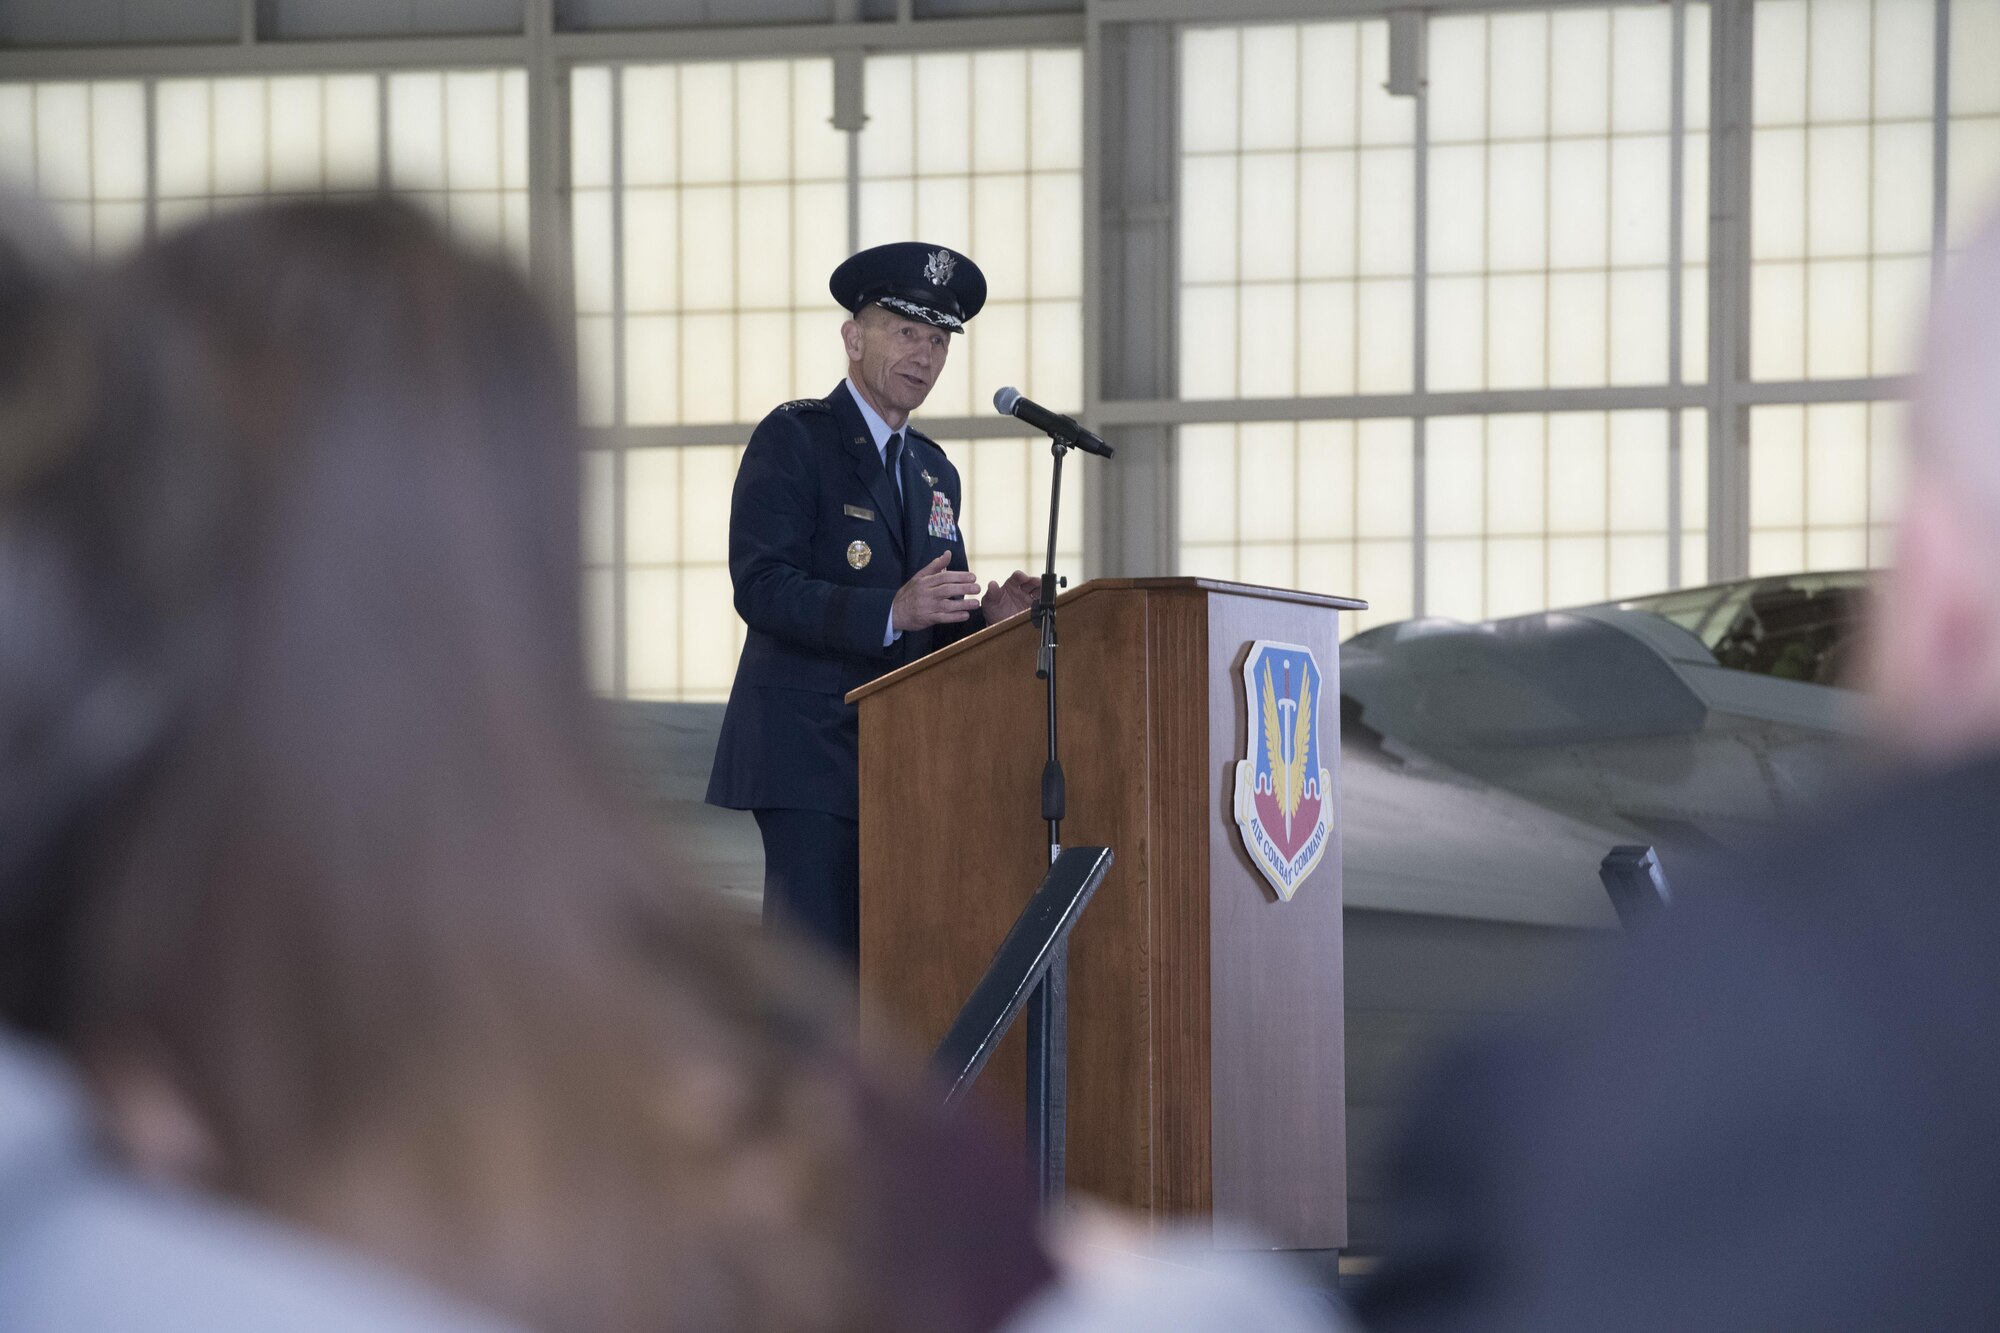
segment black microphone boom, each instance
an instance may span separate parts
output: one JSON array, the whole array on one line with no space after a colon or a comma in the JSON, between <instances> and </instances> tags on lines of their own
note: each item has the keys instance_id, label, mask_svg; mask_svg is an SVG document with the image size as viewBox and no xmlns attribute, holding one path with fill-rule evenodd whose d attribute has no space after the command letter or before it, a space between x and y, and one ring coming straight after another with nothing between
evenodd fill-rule
<instances>
[{"instance_id":1,"label":"black microphone boom","mask_svg":"<svg viewBox=\"0 0 2000 1333\"><path fill-rule=\"evenodd\" d=\"M1048 409L1022 396L1014 387L1000 388L994 395L993 403L1000 414L1012 416L1048 434L1066 446L1077 448L1107 459L1113 457L1113 448L1071 418Z\"/></svg>"}]
</instances>

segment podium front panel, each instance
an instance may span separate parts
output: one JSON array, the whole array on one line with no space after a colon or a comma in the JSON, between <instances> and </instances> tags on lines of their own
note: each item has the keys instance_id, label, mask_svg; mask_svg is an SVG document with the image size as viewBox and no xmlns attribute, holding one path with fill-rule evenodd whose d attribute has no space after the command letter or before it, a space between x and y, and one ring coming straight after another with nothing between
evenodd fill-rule
<instances>
[{"instance_id":1,"label":"podium front panel","mask_svg":"<svg viewBox=\"0 0 2000 1333\"><path fill-rule=\"evenodd\" d=\"M1062 599L1059 655L1061 752L1069 787L1064 844L1111 846L1117 859L1074 934L1070 956L1069 1187L1162 1220L1239 1219L1284 1248L1336 1248L1346 1243L1338 841L1288 902L1280 902L1243 851L1232 817L1235 764L1246 755L1247 715L1240 670L1252 640L1280 640L1310 647L1323 672L1323 758L1337 779L1338 617L1326 599L1179 579L1088 583ZM1033 676L1038 634L1023 616L915 664L860 695L862 887L861 960L863 1040L927 1054L942 1036L1046 870L1046 832L1038 813L1045 745L1043 684ZM982 1074L977 1096L1008 1134L1021 1127L1025 1046L1019 1023Z\"/></svg>"}]
</instances>

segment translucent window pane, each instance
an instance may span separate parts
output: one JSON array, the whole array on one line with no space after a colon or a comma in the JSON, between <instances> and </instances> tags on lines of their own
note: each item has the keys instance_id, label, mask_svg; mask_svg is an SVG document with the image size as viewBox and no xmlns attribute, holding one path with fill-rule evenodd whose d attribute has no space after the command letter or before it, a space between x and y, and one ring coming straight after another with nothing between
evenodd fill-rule
<instances>
[{"instance_id":1,"label":"translucent window pane","mask_svg":"<svg viewBox=\"0 0 2000 1333\"><path fill-rule=\"evenodd\" d=\"M34 113L37 175L35 186L44 199L54 202L87 202L91 197L89 134L90 120L90 96L88 84L41 84L36 90Z\"/></svg>"},{"instance_id":2,"label":"translucent window pane","mask_svg":"<svg viewBox=\"0 0 2000 1333\"><path fill-rule=\"evenodd\" d=\"M1877 0L1874 11L1872 113L1877 119L1899 118L1930 119L1934 103L1935 59L1935 6L1925 0ZM1952 35L1954 47L1968 35L1954 31Z\"/></svg>"},{"instance_id":3,"label":"translucent window pane","mask_svg":"<svg viewBox=\"0 0 2000 1333\"><path fill-rule=\"evenodd\" d=\"M142 202L146 193L144 89L139 83L99 83L92 86L90 118L91 142L92 196L99 201Z\"/></svg>"},{"instance_id":4,"label":"translucent window pane","mask_svg":"<svg viewBox=\"0 0 2000 1333\"><path fill-rule=\"evenodd\" d=\"M1376 21L1185 30L1182 41L1180 393L1185 397L1400 390L1411 383L1409 295L1415 213L1408 121L1380 86L1386 26ZM1352 287L1325 284L1324 279L1357 275L1402 280Z\"/></svg>"},{"instance_id":5,"label":"translucent window pane","mask_svg":"<svg viewBox=\"0 0 2000 1333\"><path fill-rule=\"evenodd\" d=\"M1956 249L1970 243L1977 227L1987 220L2000 205L2000 114L1991 117L1954 119L1949 144L1948 244Z\"/></svg>"},{"instance_id":6,"label":"translucent window pane","mask_svg":"<svg viewBox=\"0 0 2000 1333\"><path fill-rule=\"evenodd\" d=\"M1816 122L1864 119L1870 114L1871 60L1871 13L1873 6L1870 0L1812 0L1809 22L1807 115Z\"/></svg>"},{"instance_id":7,"label":"translucent window pane","mask_svg":"<svg viewBox=\"0 0 2000 1333\"><path fill-rule=\"evenodd\" d=\"M209 87L204 81L170 80L157 83L155 90L156 184L161 197L205 196L210 193L209 146Z\"/></svg>"},{"instance_id":8,"label":"translucent window pane","mask_svg":"<svg viewBox=\"0 0 2000 1333\"><path fill-rule=\"evenodd\" d=\"M1299 29L1289 25L1247 27L1242 36L1241 56L1243 76L1256 95L1246 98L1242 110L1241 147L1248 151L1290 149L1299 145L1298 91L1298 63Z\"/></svg>"},{"instance_id":9,"label":"translucent window pane","mask_svg":"<svg viewBox=\"0 0 2000 1333\"><path fill-rule=\"evenodd\" d=\"M1354 68L1360 32L1354 26L1320 24L1303 29L1300 36L1301 66L1316 75L1303 80L1300 90L1300 121L1303 146L1315 148L1347 145L1357 143L1357 90L1342 80L1331 80L1315 77L1319 70Z\"/></svg>"},{"instance_id":10,"label":"translucent window pane","mask_svg":"<svg viewBox=\"0 0 2000 1333\"><path fill-rule=\"evenodd\" d=\"M329 77L322 81L324 184L330 190L371 190L377 187L381 174L380 131L380 80L371 75Z\"/></svg>"},{"instance_id":11,"label":"translucent window pane","mask_svg":"<svg viewBox=\"0 0 2000 1333\"><path fill-rule=\"evenodd\" d=\"M609 190L578 190L573 193L571 225L574 302L579 313L609 314L613 306L613 246L612 199Z\"/></svg>"},{"instance_id":12,"label":"translucent window pane","mask_svg":"<svg viewBox=\"0 0 2000 1333\"><path fill-rule=\"evenodd\" d=\"M388 80L390 116L390 175L394 189L415 191L443 189L447 183L444 126L444 82L442 74L411 73L391 75Z\"/></svg>"},{"instance_id":13,"label":"translucent window pane","mask_svg":"<svg viewBox=\"0 0 2000 1333\"><path fill-rule=\"evenodd\" d=\"M1182 66L1181 141L1183 153L1232 152L1240 147L1239 113L1240 35L1237 29L1195 29L1183 33L1181 43Z\"/></svg>"},{"instance_id":14,"label":"translucent window pane","mask_svg":"<svg viewBox=\"0 0 2000 1333\"><path fill-rule=\"evenodd\" d=\"M1179 429L1180 571L1380 599L1390 618L1408 614L1410 599L1409 535L1413 526L1411 430L1407 421L1269 422L1183 426Z\"/></svg>"},{"instance_id":15,"label":"translucent window pane","mask_svg":"<svg viewBox=\"0 0 2000 1333\"><path fill-rule=\"evenodd\" d=\"M1932 225L1932 114L1935 55L1934 6L1925 0L1759 0L1755 8L1757 97L1752 225L1752 373L1759 379L1885 375L1907 370L1908 269L1928 260Z\"/></svg>"},{"instance_id":16,"label":"translucent window pane","mask_svg":"<svg viewBox=\"0 0 2000 1333\"><path fill-rule=\"evenodd\" d=\"M1439 17L1428 24L1426 48L1429 76L1427 112L1432 145L1481 141L1486 133L1487 20L1484 16Z\"/></svg>"},{"instance_id":17,"label":"translucent window pane","mask_svg":"<svg viewBox=\"0 0 2000 1333\"><path fill-rule=\"evenodd\" d=\"M446 179L452 188L464 190L498 190L502 184L502 133L499 76L491 72L453 73L445 77Z\"/></svg>"},{"instance_id":18,"label":"translucent window pane","mask_svg":"<svg viewBox=\"0 0 2000 1333\"><path fill-rule=\"evenodd\" d=\"M1601 135L1608 131L1610 104L1610 12L1602 10L1559 11L1551 15L1550 64L1563 75L1550 84L1550 131L1556 136Z\"/></svg>"},{"instance_id":19,"label":"translucent window pane","mask_svg":"<svg viewBox=\"0 0 2000 1333\"><path fill-rule=\"evenodd\" d=\"M1238 393L1250 397L1283 397L1296 395L1296 303L1297 289L1288 284L1260 284L1241 288L1238 352L1240 358Z\"/></svg>"},{"instance_id":20,"label":"translucent window pane","mask_svg":"<svg viewBox=\"0 0 2000 1333\"><path fill-rule=\"evenodd\" d=\"M225 79L214 82L211 94L212 191L219 196L252 196L264 194L269 188L267 110L267 83L260 79Z\"/></svg>"},{"instance_id":21,"label":"translucent window pane","mask_svg":"<svg viewBox=\"0 0 2000 1333\"><path fill-rule=\"evenodd\" d=\"M979 112L973 119L972 168L982 172L1021 172L1029 168L1030 109L1028 79L1028 54L1023 51L982 52L972 57L972 102Z\"/></svg>"},{"instance_id":22,"label":"translucent window pane","mask_svg":"<svg viewBox=\"0 0 2000 1333\"><path fill-rule=\"evenodd\" d=\"M615 347L610 316L579 316L577 323L577 354L582 417L587 425L610 425L616 421L615 394Z\"/></svg>"},{"instance_id":23,"label":"translucent window pane","mask_svg":"<svg viewBox=\"0 0 2000 1333\"><path fill-rule=\"evenodd\" d=\"M1885 562L1891 554L1890 541L1902 476L1900 403L1757 407L1751 415L1751 551L1753 572L1791 572L1801 569L1855 568Z\"/></svg>"},{"instance_id":24,"label":"translucent window pane","mask_svg":"<svg viewBox=\"0 0 2000 1333\"><path fill-rule=\"evenodd\" d=\"M617 625L615 608L616 587L611 569L587 568L583 575L583 603L586 661L592 690L600 694L609 694L614 690Z\"/></svg>"},{"instance_id":25,"label":"translucent window pane","mask_svg":"<svg viewBox=\"0 0 2000 1333\"><path fill-rule=\"evenodd\" d=\"M1686 587L1699 586L1709 582L1708 546L1708 486L1707 415L1698 409L1680 412L1680 487L1682 519L1680 585Z\"/></svg>"},{"instance_id":26,"label":"translucent window pane","mask_svg":"<svg viewBox=\"0 0 2000 1333\"><path fill-rule=\"evenodd\" d=\"M791 177L790 131L794 120L791 114L791 65L782 61L758 61L737 65L735 84L735 108L737 132L737 160L734 178L741 181L781 181Z\"/></svg>"},{"instance_id":27,"label":"translucent window pane","mask_svg":"<svg viewBox=\"0 0 2000 1333\"><path fill-rule=\"evenodd\" d=\"M1443 391L1665 382L1669 328L1664 296L1671 198L1670 87L1671 13L1661 9L1452 16L1430 21L1430 74L1428 386ZM1688 211L1698 232L1707 222L1699 207Z\"/></svg>"},{"instance_id":28,"label":"translucent window pane","mask_svg":"<svg viewBox=\"0 0 2000 1333\"><path fill-rule=\"evenodd\" d=\"M715 109L734 107L734 68L727 64L692 64L679 67L678 104L679 139L677 161L681 184L725 183L733 179L735 167L735 129L733 116L717 115Z\"/></svg>"},{"instance_id":29,"label":"translucent window pane","mask_svg":"<svg viewBox=\"0 0 2000 1333\"><path fill-rule=\"evenodd\" d=\"M1670 128L1672 64L1662 56L1671 51L1671 12L1666 6L1621 9L1613 12L1610 57L1611 128L1616 134L1663 133Z\"/></svg>"},{"instance_id":30,"label":"translucent window pane","mask_svg":"<svg viewBox=\"0 0 2000 1333\"><path fill-rule=\"evenodd\" d=\"M320 79L309 77L271 79L267 87L270 189L280 193L319 191L325 180L323 87Z\"/></svg>"},{"instance_id":31,"label":"translucent window pane","mask_svg":"<svg viewBox=\"0 0 2000 1333\"><path fill-rule=\"evenodd\" d=\"M832 125L830 111L833 95L833 75L831 61L794 61L791 67L793 80L792 175L799 180L844 178L847 156L847 135Z\"/></svg>"},{"instance_id":32,"label":"translucent window pane","mask_svg":"<svg viewBox=\"0 0 2000 1333\"><path fill-rule=\"evenodd\" d=\"M1485 383L1498 388L1535 388L1547 385L1547 327L1546 322L1547 278L1538 274L1496 276L1487 281L1486 328L1487 361L1485 371Z\"/></svg>"},{"instance_id":33,"label":"translucent window pane","mask_svg":"<svg viewBox=\"0 0 2000 1333\"><path fill-rule=\"evenodd\" d=\"M2000 115L2000 0L1951 0L1950 113L1955 116Z\"/></svg>"},{"instance_id":34,"label":"translucent window pane","mask_svg":"<svg viewBox=\"0 0 2000 1333\"><path fill-rule=\"evenodd\" d=\"M1489 19L1488 48L1492 86L1487 129L1494 140L1545 138L1548 132L1548 98L1549 16L1541 13L1495 14Z\"/></svg>"},{"instance_id":35,"label":"translucent window pane","mask_svg":"<svg viewBox=\"0 0 2000 1333\"><path fill-rule=\"evenodd\" d=\"M31 186L35 180L34 89L29 85L0 85L0 175L19 185Z\"/></svg>"}]
</instances>

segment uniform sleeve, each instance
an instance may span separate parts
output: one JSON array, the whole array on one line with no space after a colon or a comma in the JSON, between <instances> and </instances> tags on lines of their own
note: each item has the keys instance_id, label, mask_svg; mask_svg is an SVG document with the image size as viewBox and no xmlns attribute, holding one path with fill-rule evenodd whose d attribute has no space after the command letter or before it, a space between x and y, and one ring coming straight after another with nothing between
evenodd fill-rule
<instances>
[{"instance_id":1,"label":"uniform sleeve","mask_svg":"<svg viewBox=\"0 0 2000 1333\"><path fill-rule=\"evenodd\" d=\"M818 481L810 459L810 427L796 415L775 413L758 426L746 449L732 497L729 560L736 609L750 627L801 649L861 656L887 656L882 627L888 623L896 589L851 587L811 577L813 542L817 534Z\"/></svg>"}]
</instances>

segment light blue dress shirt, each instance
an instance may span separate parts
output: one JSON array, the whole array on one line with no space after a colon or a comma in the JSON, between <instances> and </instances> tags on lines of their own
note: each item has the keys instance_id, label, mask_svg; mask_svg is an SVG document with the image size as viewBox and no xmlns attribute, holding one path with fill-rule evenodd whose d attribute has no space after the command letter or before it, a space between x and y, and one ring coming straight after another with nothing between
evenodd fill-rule
<instances>
[{"instance_id":1,"label":"light blue dress shirt","mask_svg":"<svg viewBox=\"0 0 2000 1333\"><path fill-rule=\"evenodd\" d=\"M886 464L886 450L889 439L898 432L888 425L853 383L850 376L843 381L868 426L880 459ZM901 632L893 626L893 606L885 629L884 646L888 647L901 637ZM902 474L900 467L893 475L899 498L903 498ZM908 442L905 436L904 449L908 450Z\"/></svg>"}]
</instances>

